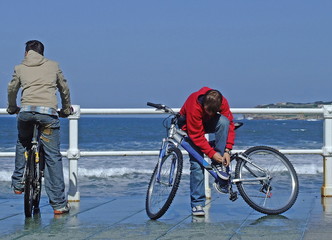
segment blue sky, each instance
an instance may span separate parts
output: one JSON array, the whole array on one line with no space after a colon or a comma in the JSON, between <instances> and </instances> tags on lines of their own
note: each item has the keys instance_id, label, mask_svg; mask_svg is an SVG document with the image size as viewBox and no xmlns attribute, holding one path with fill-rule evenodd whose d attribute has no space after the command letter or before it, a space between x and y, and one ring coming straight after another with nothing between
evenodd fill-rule
<instances>
[{"instance_id":1,"label":"blue sky","mask_svg":"<svg viewBox=\"0 0 332 240\"><path fill-rule=\"evenodd\" d=\"M190 93L205 85L220 90L228 99L231 107L253 107L257 105L287 101L291 102L332 101L332 1L292 0L269 1L265 0L214 0L186 0L111 0L79 1L69 0L9 1L0 1L0 108L5 108L7 103L6 89L15 65L23 60L25 41L33 39L41 40L45 45L45 57L59 62L71 88L72 102L84 108L146 107L147 100L162 103L174 107L180 107Z\"/></svg>"}]
</instances>

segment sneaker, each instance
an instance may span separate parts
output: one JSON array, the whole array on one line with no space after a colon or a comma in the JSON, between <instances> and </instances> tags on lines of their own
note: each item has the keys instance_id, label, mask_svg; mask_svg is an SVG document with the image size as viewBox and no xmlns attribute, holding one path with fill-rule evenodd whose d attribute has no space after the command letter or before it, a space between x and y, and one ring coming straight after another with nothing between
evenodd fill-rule
<instances>
[{"instance_id":1,"label":"sneaker","mask_svg":"<svg viewBox=\"0 0 332 240\"><path fill-rule=\"evenodd\" d=\"M58 209L54 209L54 214L57 215L62 214L69 213L70 209L70 207L68 203L63 207Z\"/></svg>"},{"instance_id":2,"label":"sneaker","mask_svg":"<svg viewBox=\"0 0 332 240\"><path fill-rule=\"evenodd\" d=\"M219 177L223 180L228 180L230 176L229 173L229 166L226 167L224 164L217 163L213 163L212 166L216 172Z\"/></svg>"},{"instance_id":3,"label":"sneaker","mask_svg":"<svg viewBox=\"0 0 332 240\"><path fill-rule=\"evenodd\" d=\"M192 215L197 216L205 216L205 213L202 206L196 206L192 208Z\"/></svg>"}]
</instances>

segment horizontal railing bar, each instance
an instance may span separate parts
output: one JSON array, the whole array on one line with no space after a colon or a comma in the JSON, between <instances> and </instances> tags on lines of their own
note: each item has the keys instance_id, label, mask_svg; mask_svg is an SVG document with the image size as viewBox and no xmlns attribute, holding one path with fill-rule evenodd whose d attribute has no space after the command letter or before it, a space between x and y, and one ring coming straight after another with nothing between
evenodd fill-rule
<instances>
[{"instance_id":1,"label":"horizontal railing bar","mask_svg":"<svg viewBox=\"0 0 332 240\"><path fill-rule=\"evenodd\" d=\"M82 108L80 109L80 113L81 115L94 114L162 114L164 113L155 109L149 108L151 109L145 108L103 108L97 109L99 108Z\"/></svg>"},{"instance_id":2,"label":"horizontal railing bar","mask_svg":"<svg viewBox=\"0 0 332 240\"><path fill-rule=\"evenodd\" d=\"M159 151L81 151L80 154L81 157L86 156L86 157L91 156L134 156L139 155L143 156L158 155L159 153Z\"/></svg>"},{"instance_id":3,"label":"horizontal railing bar","mask_svg":"<svg viewBox=\"0 0 332 240\"><path fill-rule=\"evenodd\" d=\"M324 113L323 108L231 108L231 112L234 114L246 114L250 113L261 114L322 114Z\"/></svg>"},{"instance_id":4,"label":"horizontal railing bar","mask_svg":"<svg viewBox=\"0 0 332 240\"><path fill-rule=\"evenodd\" d=\"M0 152L0 157L15 157L15 152Z\"/></svg>"},{"instance_id":5,"label":"horizontal railing bar","mask_svg":"<svg viewBox=\"0 0 332 240\"><path fill-rule=\"evenodd\" d=\"M88 157L107 156L157 156L159 155L159 151L80 151L80 156L83 157ZM285 154L292 154L296 155L307 154L315 154L322 155L324 150L320 149L279 149L279 151ZM13 157L15 156L15 152L0 152L0 157ZM244 150L237 149L239 150L233 150L232 152L234 153L239 152L243 152L246 150L242 149ZM62 156L66 157L67 156L67 152L61 152ZM184 155L188 155L188 154L185 150L181 150Z\"/></svg>"},{"instance_id":6,"label":"horizontal railing bar","mask_svg":"<svg viewBox=\"0 0 332 240\"><path fill-rule=\"evenodd\" d=\"M86 156L134 156L139 155L144 156L159 155L159 151L81 151L80 154L81 157ZM304 154L319 154L319 155L323 154L323 150L321 149L279 149L279 151L285 154L295 154L299 155ZM236 153L243 152L246 150L242 149L237 149L239 150L234 150L231 152ZM188 155L188 154L185 150L181 150L184 155Z\"/></svg>"},{"instance_id":7,"label":"horizontal railing bar","mask_svg":"<svg viewBox=\"0 0 332 240\"><path fill-rule=\"evenodd\" d=\"M246 114L250 113L261 114L323 114L323 108L231 108L232 114ZM163 112L154 109L146 108L128 108L124 109L120 108L103 108L99 109L93 108L83 108L79 110L81 110L81 114L137 114L162 114ZM180 108L174 108L175 113L180 111Z\"/></svg>"}]
</instances>

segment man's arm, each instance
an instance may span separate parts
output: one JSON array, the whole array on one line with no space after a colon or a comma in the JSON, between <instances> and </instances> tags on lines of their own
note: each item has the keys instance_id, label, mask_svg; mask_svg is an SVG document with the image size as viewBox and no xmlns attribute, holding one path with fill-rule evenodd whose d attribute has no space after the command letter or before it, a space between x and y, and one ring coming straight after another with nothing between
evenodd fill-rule
<instances>
[{"instance_id":1,"label":"man's arm","mask_svg":"<svg viewBox=\"0 0 332 240\"><path fill-rule=\"evenodd\" d=\"M63 110L61 110L64 115L70 115L72 111L71 107L70 92L66 79L65 80L62 72L59 67L57 75L57 87L59 91L61 99L62 109Z\"/></svg>"},{"instance_id":2,"label":"man's arm","mask_svg":"<svg viewBox=\"0 0 332 240\"><path fill-rule=\"evenodd\" d=\"M18 91L20 87L20 81L18 76L16 73L16 68L15 68L12 80L9 82L7 91L8 97L8 104L7 111L9 114L13 114L17 113L18 107L16 101Z\"/></svg>"},{"instance_id":3,"label":"man's arm","mask_svg":"<svg viewBox=\"0 0 332 240\"><path fill-rule=\"evenodd\" d=\"M208 156L211 159L216 152L213 147L211 147L206 138L203 123L202 116L203 114L201 110L197 109L192 109L189 111L187 111L186 120L187 128L187 132L190 138L196 146L200 148L202 152Z\"/></svg>"}]
</instances>

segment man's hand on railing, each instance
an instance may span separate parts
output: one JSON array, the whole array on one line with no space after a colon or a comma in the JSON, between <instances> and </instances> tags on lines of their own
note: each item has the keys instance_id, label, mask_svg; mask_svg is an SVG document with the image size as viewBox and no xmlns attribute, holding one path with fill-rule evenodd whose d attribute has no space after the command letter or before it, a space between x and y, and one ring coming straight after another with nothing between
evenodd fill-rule
<instances>
[{"instance_id":1,"label":"man's hand on railing","mask_svg":"<svg viewBox=\"0 0 332 240\"><path fill-rule=\"evenodd\" d=\"M11 114L9 115L18 114L20 110L20 107L16 106L12 107L13 106L9 106L7 109L7 113Z\"/></svg>"},{"instance_id":2,"label":"man's hand on railing","mask_svg":"<svg viewBox=\"0 0 332 240\"><path fill-rule=\"evenodd\" d=\"M67 118L68 116L73 114L74 112L74 110L72 106L68 107L70 108L60 109L62 110L58 111L59 117L63 118Z\"/></svg>"}]
</instances>

